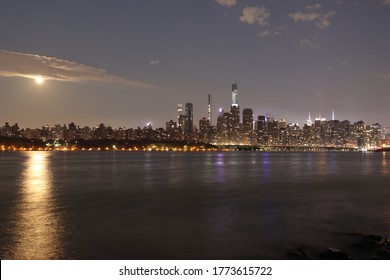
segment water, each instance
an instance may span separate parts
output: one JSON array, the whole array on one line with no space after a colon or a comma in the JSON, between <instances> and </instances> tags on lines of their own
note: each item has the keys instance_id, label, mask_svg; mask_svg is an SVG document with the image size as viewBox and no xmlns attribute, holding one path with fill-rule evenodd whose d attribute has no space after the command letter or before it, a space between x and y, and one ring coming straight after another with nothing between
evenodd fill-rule
<instances>
[{"instance_id":1,"label":"water","mask_svg":"<svg viewBox=\"0 0 390 280\"><path fill-rule=\"evenodd\" d=\"M372 233L390 236L390 154L386 153L296 152L282 153L246 152L68 152L2 152L0 156L0 259L285 259L287 252L305 244L314 252L333 247L350 250L351 236L344 233Z\"/></svg>"}]
</instances>

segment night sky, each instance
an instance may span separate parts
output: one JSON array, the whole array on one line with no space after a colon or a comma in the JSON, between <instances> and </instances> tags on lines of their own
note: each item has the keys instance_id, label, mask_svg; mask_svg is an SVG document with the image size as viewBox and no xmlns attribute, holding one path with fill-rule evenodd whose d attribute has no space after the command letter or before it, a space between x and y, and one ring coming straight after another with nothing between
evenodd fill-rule
<instances>
[{"instance_id":1,"label":"night sky","mask_svg":"<svg viewBox=\"0 0 390 280\"><path fill-rule=\"evenodd\" d=\"M116 127L143 127L150 120L154 128L165 127L165 122L176 118L177 103L192 102L194 107L194 122L207 115L207 95L213 93L213 119L214 125L220 106L227 111L231 103L231 83L238 83L238 102L241 109L252 108L255 116L268 114L304 125L310 110L313 118L319 115L330 119L333 109L338 120L364 121L368 124L379 122L384 126L390 126L390 0L329 1L271 0L203 0L129 1L121 0L91 1L87 0L41 1L0 0L0 125L7 121L16 122L23 128L74 122L81 126L103 123ZM35 77L43 77L44 83L38 84Z\"/></svg>"}]
</instances>

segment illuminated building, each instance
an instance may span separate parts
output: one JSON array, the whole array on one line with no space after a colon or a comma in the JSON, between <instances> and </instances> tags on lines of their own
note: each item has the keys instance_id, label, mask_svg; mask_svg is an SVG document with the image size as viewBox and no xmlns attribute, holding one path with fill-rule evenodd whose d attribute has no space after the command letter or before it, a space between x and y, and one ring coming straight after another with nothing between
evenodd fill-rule
<instances>
[{"instance_id":1,"label":"illuminated building","mask_svg":"<svg viewBox=\"0 0 390 280\"><path fill-rule=\"evenodd\" d=\"M170 135L174 133L177 129L177 123L172 120L168 121L170 122L166 122L166 132Z\"/></svg>"},{"instance_id":2,"label":"illuminated building","mask_svg":"<svg viewBox=\"0 0 390 280\"><path fill-rule=\"evenodd\" d=\"M279 139L279 126L278 122L274 117L273 115L269 114L267 115L266 130L266 144L270 146L278 145Z\"/></svg>"},{"instance_id":3,"label":"illuminated building","mask_svg":"<svg viewBox=\"0 0 390 280\"><path fill-rule=\"evenodd\" d=\"M302 145L302 131L298 123L291 123L287 125L287 145L292 146L298 146Z\"/></svg>"},{"instance_id":4,"label":"illuminated building","mask_svg":"<svg viewBox=\"0 0 390 280\"><path fill-rule=\"evenodd\" d=\"M325 146L326 132L326 118L322 118L320 115L319 117L315 118L314 127L314 145L319 146Z\"/></svg>"},{"instance_id":5,"label":"illuminated building","mask_svg":"<svg viewBox=\"0 0 390 280\"><path fill-rule=\"evenodd\" d=\"M279 124L279 128L286 129L287 128L287 124L285 119L283 117L281 120L280 118Z\"/></svg>"},{"instance_id":6,"label":"illuminated building","mask_svg":"<svg viewBox=\"0 0 390 280\"><path fill-rule=\"evenodd\" d=\"M237 83L236 83L232 85L232 104L230 108L230 114L228 120L228 142L231 144L239 144L241 139L240 134L240 109L238 103L238 88Z\"/></svg>"},{"instance_id":7,"label":"illuminated building","mask_svg":"<svg viewBox=\"0 0 390 280\"><path fill-rule=\"evenodd\" d=\"M178 104L177 109L177 120L179 121L180 116L183 115L183 106L182 104Z\"/></svg>"},{"instance_id":8,"label":"illuminated building","mask_svg":"<svg viewBox=\"0 0 390 280\"><path fill-rule=\"evenodd\" d=\"M308 121L307 119L307 124L308 126L312 126L313 123L311 119L311 114L309 111Z\"/></svg>"},{"instance_id":9,"label":"illuminated building","mask_svg":"<svg viewBox=\"0 0 390 280\"><path fill-rule=\"evenodd\" d=\"M253 110L249 108L247 108L243 110L243 133L242 144L247 145L252 145L253 143L253 138L252 140L253 132Z\"/></svg>"},{"instance_id":10,"label":"illuminated building","mask_svg":"<svg viewBox=\"0 0 390 280\"><path fill-rule=\"evenodd\" d=\"M381 125L378 123L376 123L369 126L367 126L366 135L366 146L369 148L375 148L380 147L381 143Z\"/></svg>"},{"instance_id":11,"label":"illuminated building","mask_svg":"<svg viewBox=\"0 0 390 280\"><path fill-rule=\"evenodd\" d=\"M199 135L198 140L204 142L208 142L210 131L210 125L209 120L205 117L203 117L203 118L199 120Z\"/></svg>"},{"instance_id":12,"label":"illuminated building","mask_svg":"<svg viewBox=\"0 0 390 280\"><path fill-rule=\"evenodd\" d=\"M262 146L266 144L266 120L265 116L258 116L257 123L257 144Z\"/></svg>"},{"instance_id":13,"label":"illuminated building","mask_svg":"<svg viewBox=\"0 0 390 280\"><path fill-rule=\"evenodd\" d=\"M219 114L219 115L217 119L217 141L220 145L221 144L227 143L228 123L228 120L230 113L225 113L223 109L221 108L220 107Z\"/></svg>"},{"instance_id":14,"label":"illuminated building","mask_svg":"<svg viewBox=\"0 0 390 280\"><path fill-rule=\"evenodd\" d=\"M180 115L179 117L178 126L179 130L183 136L185 134L185 130L186 116L184 115Z\"/></svg>"},{"instance_id":15,"label":"illuminated building","mask_svg":"<svg viewBox=\"0 0 390 280\"><path fill-rule=\"evenodd\" d=\"M184 134L186 135L190 135L192 132L193 134L193 104L191 103L186 103L185 106L185 117Z\"/></svg>"},{"instance_id":16,"label":"illuminated building","mask_svg":"<svg viewBox=\"0 0 390 280\"><path fill-rule=\"evenodd\" d=\"M212 110L212 96L210 93L208 96L208 117L209 125L212 125L212 112L211 114Z\"/></svg>"},{"instance_id":17,"label":"illuminated building","mask_svg":"<svg viewBox=\"0 0 390 280\"><path fill-rule=\"evenodd\" d=\"M366 143L365 142L365 125L363 121L358 121L353 124L353 133L355 141L356 146L359 148L364 148Z\"/></svg>"},{"instance_id":18,"label":"illuminated building","mask_svg":"<svg viewBox=\"0 0 390 280\"><path fill-rule=\"evenodd\" d=\"M206 134L210 124L208 118L207 120L204 116L203 118L199 120L199 130L201 134Z\"/></svg>"},{"instance_id":19,"label":"illuminated building","mask_svg":"<svg viewBox=\"0 0 390 280\"><path fill-rule=\"evenodd\" d=\"M232 85L232 106L234 106L238 107L238 88L237 83L233 84Z\"/></svg>"}]
</instances>

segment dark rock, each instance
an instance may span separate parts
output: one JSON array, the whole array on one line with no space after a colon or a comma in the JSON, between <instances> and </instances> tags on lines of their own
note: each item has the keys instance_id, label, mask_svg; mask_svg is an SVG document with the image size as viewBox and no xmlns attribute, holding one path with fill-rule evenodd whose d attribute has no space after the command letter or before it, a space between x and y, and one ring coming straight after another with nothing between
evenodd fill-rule
<instances>
[{"instance_id":1,"label":"dark rock","mask_svg":"<svg viewBox=\"0 0 390 280\"><path fill-rule=\"evenodd\" d=\"M317 256L321 259L328 260L350 260L354 258L348 253L344 251L342 251L338 249L333 248L329 248L321 253Z\"/></svg>"},{"instance_id":2,"label":"dark rock","mask_svg":"<svg viewBox=\"0 0 390 280\"><path fill-rule=\"evenodd\" d=\"M288 252L288 254L287 254L290 258L297 259L307 260L312 259L312 258L311 254L307 251L307 249L302 246L293 251Z\"/></svg>"},{"instance_id":3,"label":"dark rock","mask_svg":"<svg viewBox=\"0 0 390 280\"><path fill-rule=\"evenodd\" d=\"M385 238L381 237L383 236L375 235L367 235L363 237L363 241L367 244L373 246L381 247L382 246L385 244Z\"/></svg>"},{"instance_id":4,"label":"dark rock","mask_svg":"<svg viewBox=\"0 0 390 280\"><path fill-rule=\"evenodd\" d=\"M390 260L390 249L389 249L385 247L383 248L381 248L374 253L371 258L371 259L380 260Z\"/></svg>"}]
</instances>

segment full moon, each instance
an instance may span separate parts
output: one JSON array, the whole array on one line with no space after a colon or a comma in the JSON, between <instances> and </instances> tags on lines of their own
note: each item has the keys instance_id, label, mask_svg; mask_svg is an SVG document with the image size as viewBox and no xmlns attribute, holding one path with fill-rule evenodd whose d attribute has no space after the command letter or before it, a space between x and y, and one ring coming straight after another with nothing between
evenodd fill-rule
<instances>
[{"instance_id":1,"label":"full moon","mask_svg":"<svg viewBox=\"0 0 390 280\"><path fill-rule=\"evenodd\" d=\"M35 79L35 80L37 84L41 84L45 81L44 80L41 76L37 76Z\"/></svg>"}]
</instances>

